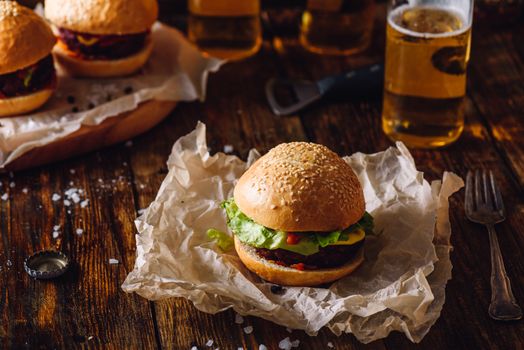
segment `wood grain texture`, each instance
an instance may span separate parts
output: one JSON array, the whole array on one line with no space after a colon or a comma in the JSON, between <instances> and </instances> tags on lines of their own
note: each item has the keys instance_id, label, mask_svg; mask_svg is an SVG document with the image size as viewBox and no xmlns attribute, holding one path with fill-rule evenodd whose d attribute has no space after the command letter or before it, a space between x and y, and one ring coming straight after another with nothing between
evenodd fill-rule
<instances>
[{"instance_id":1,"label":"wood grain texture","mask_svg":"<svg viewBox=\"0 0 524 350\"><path fill-rule=\"evenodd\" d=\"M153 321L148 302L136 296L129 296L122 293L120 286L129 268L133 266L135 249L133 220L136 215L132 193L129 189L129 168L122 165L125 159L124 152L113 151L93 154L85 158L40 169L35 171L2 176L2 193L8 193L9 199L2 200L1 233L3 245L0 255L0 264L2 271L0 313L2 320L1 344L9 348L57 348L68 349L85 345L96 345L100 347L117 349L135 347L148 348L155 345ZM23 259L30 254L44 248L53 248L65 252L74 262L69 272L61 278L53 282L34 281L23 270ZM83 209L81 202L67 206L64 202L64 190L77 187L85 191L80 196L82 200L89 199L88 203ZM109 265L109 258L116 258L121 263L114 265ZM53 234L55 225L59 233L55 238ZM55 194L61 196L60 200L52 200ZM82 235L77 234L77 229L83 229ZM134 327L140 328L142 332L136 332Z\"/></svg>"},{"instance_id":2,"label":"wood grain texture","mask_svg":"<svg viewBox=\"0 0 524 350\"><path fill-rule=\"evenodd\" d=\"M278 349L278 342L286 337L300 340L300 349L328 349L328 341L337 349L524 349L524 322L498 323L488 318L487 311L490 297L489 278L490 265L488 239L483 227L468 222L463 215L463 191L451 199L453 277L446 289L446 302L441 316L420 345L411 344L403 334L395 332L385 339L364 346L351 335L338 337L323 329L316 338L299 331L288 332L285 328L255 317L246 317L242 325L235 324L235 313L231 310L214 315L203 314L184 298L153 302L122 292L120 286L135 260L134 220L138 210L147 207L154 198L167 171L165 164L174 142L194 128L199 119L208 127L208 142L212 153L222 151L225 145L232 145L236 154L245 159L250 148L255 147L264 152L279 143L295 140L309 140L326 144L340 154L380 151L392 145L380 131L381 96L357 100L349 98L318 104L303 113L287 118L273 117L266 104L263 89L266 80L276 75L314 79L378 61L382 58L383 29L378 20L374 46L364 54L348 58L321 57L304 52L297 43L293 29L298 11L270 9L266 11L270 31L260 53L245 61L228 64L210 77L208 102L183 103L165 120L149 132L135 138L131 144L114 146L82 157L27 171L0 176L0 348L74 349L79 348L148 349L207 349L206 342L211 339L219 349L257 349L261 343L269 349ZM475 32L467 104L467 125L463 137L452 146L438 151L413 151L414 158L429 180L441 178L443 170L451 170L464 177L468 169L480 167L494 169L508 209L508 220L496 227L516 298L524 305L524 264L521 257L524 246L523 146L522 137L524 121L519 114L523 106L524 56L518 49L524 24L516 28L503 28L493 32ZM58 281L44 282L31 280L23 270L23 258L36 250L52 247L66 252L75 262L71 271ZM63 203L64 191L72 187L83 189L89 201L83 209L79 203L67 206ZM185 18L167 11L162 14L183 27ZM53 239L53 228L60 224L60 234ZM242 329L253 325L254 332L248 335ZM119 259L120 264L110 265L109 258ZM53 202L53 194L63 197Z\"/></svg>"}]
</instances>

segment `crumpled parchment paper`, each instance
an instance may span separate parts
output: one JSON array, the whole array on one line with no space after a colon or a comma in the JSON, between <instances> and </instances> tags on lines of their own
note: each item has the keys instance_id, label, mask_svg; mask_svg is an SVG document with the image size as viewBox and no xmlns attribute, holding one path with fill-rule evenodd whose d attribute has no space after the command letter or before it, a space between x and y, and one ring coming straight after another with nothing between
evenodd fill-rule
<instances>
[{"instance_id":1,"label":"crumpled parchment paper","mask_svg":"<svg viewBox=\"0 0 524 350\"><path fill-rule=\"evenodd\" d=\"M157 23L151 28L154 47L151 57L143 69L137 74L126 78L108 79L75 79L58 70L58 85L54 96L39 110L32 114L22 116L0 119L0 169L30 150L50 143L75 132L83 125L98 125L108 118L134 109L141 103L154 99L168 101L188 101L205 98L205 92L208 73L218 70L223 61L205 57L185 39L181 33L168 26ZM71 97L75 98L73 103Z\"/></svg>"},{"instance_id":2,"label":"crumpled parchment paper","mask_svg":"<svg viewBox=\"0 0 524 350\"><path fill-rule=\"evenodd\" d=\"M200 311L215 313L231 308L240 314L257 316L294 329L301 329L314 336L322 327L327 327L338 335L348 331L365 343L385 337L393 330L402 331L412 342L419 342L438 318L444 302L446 283L451 277L448 206L448 197L463 186L463 180L452 173L445 173L442 181L427 182L416 168L410 153L402 143L383 152L370 155L357 153L345 159L355 171L363 185L368 211L375 217L377 235L367 236L365 244L365 262L356 272L326 288L285 287L283 294L272 294L270 284L262 281L244 267L234 251L222 252L206 235L206 229L215 228L228 232L225 214L218 204L231 196L236 181L259 155L255 150L251 152L247 163L234 156L218 153L211 157L207 149L205 125L199 123L194 131L176 141L168 162L169 171L155 200L137 220L137 255L134 269L127 277L122 287L125 292L135 292L144 297L153 300L171 297L183 297L189 299Z\"/></svg>"}]
</instances>

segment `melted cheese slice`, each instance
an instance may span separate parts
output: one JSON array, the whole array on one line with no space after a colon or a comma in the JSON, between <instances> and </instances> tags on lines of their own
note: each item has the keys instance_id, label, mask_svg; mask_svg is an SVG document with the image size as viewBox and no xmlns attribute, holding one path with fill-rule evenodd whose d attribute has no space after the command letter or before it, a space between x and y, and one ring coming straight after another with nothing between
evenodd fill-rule
<instances>
[{"instance_id":1,"label":"melted cheese slice","mask_svg":"<svg viewBox=\"0 0 524 350\"><path fill-rule=\"evenodd\" d=\"M347 240L340 240L335 243L331 244L332 245L352 245L361 241L365 238L365 234L364 230L360 229L357 229L359 230L349 233L348 238Z\"/></svg>"}]
</instances>

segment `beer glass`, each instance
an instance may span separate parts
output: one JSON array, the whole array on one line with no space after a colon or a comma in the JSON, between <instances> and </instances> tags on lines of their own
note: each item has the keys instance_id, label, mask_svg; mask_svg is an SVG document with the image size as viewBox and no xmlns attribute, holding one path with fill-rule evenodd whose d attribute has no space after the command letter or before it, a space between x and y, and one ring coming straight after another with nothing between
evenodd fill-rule
<instances>
[{"instance_id":1,"label":"beer glass","mask_svg":"<svg viewBox=\"0 0 524 350\"><path fill-rule=\"evenodd\" d=\"M390 0L387 22L386 47L385 80L382 119L382 126L385 133L390 139L402 141L408 146L418 148L433 148L447 145L458 139L464 129L464 99L466 88L466 70L470 55L470 48L473 5L473 0Z\"/></svg>"},{"instance_id":2,"label":"beer glass","mask_svg":"<svg viewBox=\"0 0 524 350\"><path fill-rule=\"evenodd\" d=\"M189 17L188 22L188 36L191 41L198 46L200 50L211 56L230 60L241 59L253 55L259 50L262 42L261 26L259 17L260 9L260 0L188 0Z\"/></svg>"},{"instance_id":3,"label":"beer glass","mask_svg":"<svg viewBox=\"0 0 524 350\"><path fill-rule=\"evenodd\" d=\"M374 0L308 0L305 11L302 17L302 22L300 36L300 41L303 47L315 53L337 55L347 55L359 52L365 50L369 45L371 41L375 9Z\"/></svg>"}]
</instances>

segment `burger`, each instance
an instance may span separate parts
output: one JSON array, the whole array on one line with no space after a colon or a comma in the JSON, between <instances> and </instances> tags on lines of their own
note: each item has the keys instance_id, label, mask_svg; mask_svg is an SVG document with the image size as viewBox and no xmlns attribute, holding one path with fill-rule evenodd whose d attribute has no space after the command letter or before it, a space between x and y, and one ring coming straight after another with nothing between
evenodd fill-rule
<instances>
[{"instance_id":1,"label":"burger","mask_svg":"<svg viewBox=\"0 0 524 350\"><path fill-rule=\"evenodd\" d=\"M52 24L59 41L54 50L56 60L67 73L74 76L99 78L124 76L134 73L144 65L152 52L153 44L151 37L151 27L158 17L158 6L156 0L45 0L45 15Z\"/></svg>"},{"instance_id":2,"label":"burger","mask_svg":"<svg viewBox=\"0 0 524 350\"><path fill-rule=\"evenodd\" d=\"M44 20L29 9L20 5L13 1L0 1L0 117L12 116L27 113L40 107L49 99L56 85L56 76L51 51L56 41L51 29Z\"/></svg>"},{"instance_id":3,"label":"burger","mask_svg":"<svg viewBox=\"0 0 524 350\"><path fill-rule=\"evenodd\" d=\"M228 224L234 235L235 248L243 264L250 270L265 280L276 284L292 286L314 286L334 281L353 272L363 261L363 246L366 234L373 231L373 218L366 212L363 190L357 177L350 166L336 154L324 146L312 143L294 142L278 145L258 160L242 175L234 189L234 196L221 204L226 212Z\"/></svg>"}]
</instances>

